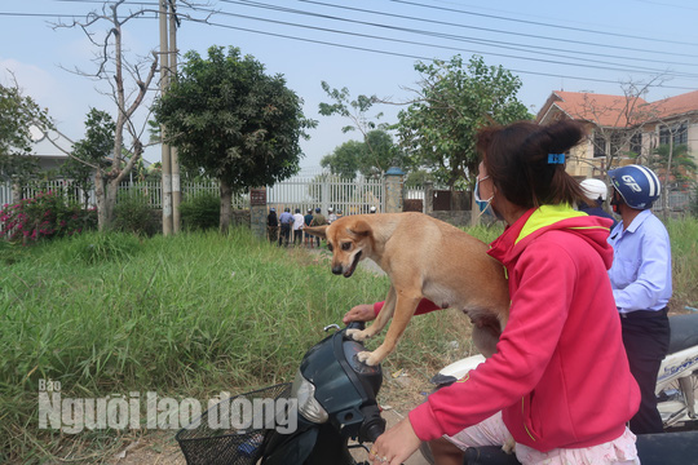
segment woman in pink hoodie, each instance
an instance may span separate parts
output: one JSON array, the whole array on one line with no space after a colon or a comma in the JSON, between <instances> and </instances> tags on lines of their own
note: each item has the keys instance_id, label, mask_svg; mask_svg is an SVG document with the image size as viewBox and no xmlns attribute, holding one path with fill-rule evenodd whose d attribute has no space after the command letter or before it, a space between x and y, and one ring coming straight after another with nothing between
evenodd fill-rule
<instances>
[{"instance_id":1,"label":"woman in pink hoodie","mask_svg":"<svg viewBox=\"0 0 698 465\"><path fill-rule=\"evenodd\" d=\"M438 464L462 463L462 448L512 443L517 457L523 464L550 463L638 464L635 437L625 425L637 410L641 394L630 372L621 337L621 327L607 272L614 254L607 242L611 221L573 210L572 205L585 197L577 182L565 172L565 154L584 137L582 126L569 120L545 127L528 121L481 131L477 145L482 157L475 194L483 209L490 209L508 224L503 234L491 244L490 254L506 267L511 298L510 318L497 346L497 353L461 380L432 394L427 401L410 412L409 417L382 435L374 445L370 458L374 464L399 464L416 451L421 441L430 441ZM435 305L424 301L422 309L432 310Z\"/></svg>"}]
</instances>

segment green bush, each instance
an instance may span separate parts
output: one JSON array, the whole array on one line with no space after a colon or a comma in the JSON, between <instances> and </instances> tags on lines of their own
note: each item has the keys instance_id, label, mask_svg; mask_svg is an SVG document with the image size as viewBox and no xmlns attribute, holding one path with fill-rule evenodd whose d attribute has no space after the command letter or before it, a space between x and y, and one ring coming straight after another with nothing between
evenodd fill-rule
<instances>
[{"instance_id":1,"label":"green bush","mask_svg":"<svg viewBox=\"0 0 698 465\"><path fill-rule=\"evenodd\" d=\"M20 261L26 254L27 250L19 245L4 240L0 240L0 266L11 265Z\"/></svg>"},{"instance_id":2,"label":"green bush","mask_svg":"<svg viewBox=\"0 0 698 465\"><path fill-rule=\"evenodd\" d=\"M191 231L198 230L216 229L219 227L220 209L220 198L216 193L210 192L200 191L185 201L180 206L180 210L182 222L184 228Z\"/></svg>"},{"instance_id":3,"label":"green bush","mask_svg":"<svg viewBox=\"0 0 698 465\"><path fill-rule=\"evenodd\" d=\"M137 251L141 248L141 243L134 234L122 232L110 231L105 233L94 232L88 233L75 237L64 249L64 258L66 262L76 261L91 265L98 264L110 261L119 261L127 259L135 255Z\"/></svg>"},{"instance_id":4,"label":"green bush","mask_svg":"<svg viewBox=\"0 0 698 465\"><path fill-rule=\"evenodd\" d=\"M96 228L97 222L96 209L82 210L79 205L67 203L61 193L48 192L38 194L35 198L24 199L13 205L6 204L0 212L0 236L12 242L32 243L40 240L72 235Z\"/></svg>"},{"instance_id":5,"label":"green bush","mask_svg":"<svg viewBox=\"0 0 698 465\"><path fill-rule=\"evenodd\" d=\"M690 204L690 212L694 217L698 217L698 183L695 188L693 198Z\"/></svg>"},{"instance_id":6,"label":"green bush","mask_svg":"<svg viewBox=\"0 0 698 465\"><path fill-rule=\"evenodd\" d=\"M146 194L139 192L126 192L119 195L115 209L115 217L113 227L116 231L129 232L150 237L158 233L160 228L154 211L149 205L148 198Z\"/></svg>"}]
</instances>

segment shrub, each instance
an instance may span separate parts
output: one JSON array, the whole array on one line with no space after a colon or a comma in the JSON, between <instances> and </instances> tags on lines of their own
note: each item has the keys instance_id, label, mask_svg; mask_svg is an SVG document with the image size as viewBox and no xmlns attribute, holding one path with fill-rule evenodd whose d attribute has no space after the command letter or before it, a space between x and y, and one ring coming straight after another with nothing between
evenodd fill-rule
<instances>
[{"instance_id":1,"label":"shrub","mask_svg":"<svg viewBox=\"0 0 698 465\"><path fill-rule=\"evenodd\" d=\"M694 191L692 200L689 207L690 211L690 212L693 216L698 217L698 185L697 183Z\"/></svg>"},{"instance_id":2,"label":"shrub","mask_svg":"<svg viewBox=\"0 0 698 465\"><path fill-rule=\"evenodd\" d=\"M0 265L11 265L18 262L25 256L26 252L26 248L21 247L8 241L0 240Z\"/></svg>"},{"instance_id":3,"label":"shrub","mask_svg":"<svg viewBox=\"0 0 698 465\"><path fill-rule=\"evenodd\" d=\"M148 197L144 193L138 192L127 192L119 195L115 211L115 217L113 226L116 231L130 232L141 235L152 236L160 230L154 210L149 205Z\"/></svg>"},{"instance_id":4,"label":"shrub","mask_svg":"<svg viewBox=\"0 0 698 465\"><path fill-rule=\"evenodd\" d=\"M109 261L117 261L127 259L135 255L137 251L141 248L141 243L135 234L113 231L101 232L103 233L95 232L87 233L73 239L65 249L66 259L79 261L91 265L102 263Z\"/></svg>"},{"instance_id":5,"label":"shrub","mask_svg":"<svg viewBox=\"0 0 698 465\"><path fill-rule=\"evenodd\" d=\"M201 191L196 193L189 199L181 203L180 208L181 218L184 228L191 230L205 230L219 227L220 211L220 199L217 193Z\"/></svg>"},{"instance_id":6,"label":"shrub","mask_svg":"<svg viewBox=\"0 0 698 465\"><path fill-rule=\"evenodd\" d=\"M61 194L50 192L40 193L35 198L24 199L13 205L6 204L0 212L0 236L12 242L21 242L26 244L44 239L51 239L56 237L69 236L96 228L97 222L96 209L84 210L75 204L67 204Z\"/></svg>"}]
</instances>

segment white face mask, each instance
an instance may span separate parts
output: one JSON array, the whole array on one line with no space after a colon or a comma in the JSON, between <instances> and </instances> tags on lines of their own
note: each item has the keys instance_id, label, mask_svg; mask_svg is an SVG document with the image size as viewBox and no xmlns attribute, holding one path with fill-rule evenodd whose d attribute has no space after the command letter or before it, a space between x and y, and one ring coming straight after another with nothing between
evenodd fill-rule
<instances>
[{"instance_id":1,"label":"white face mask","mask_svg":"<svg viewBox=\"0 0 698 465\"><path fill-rule=\"evenodd\" d=\"M493 214L491 206L491 202L494 196L493 194L489 199L483 200L480 195L479 187L479 183L484 180L490 177L487 175L481 179L477 178L476 183L474 190L474 199L480 210L481 214L487 214L491 215Z\"/></svg>"}]
</instances>

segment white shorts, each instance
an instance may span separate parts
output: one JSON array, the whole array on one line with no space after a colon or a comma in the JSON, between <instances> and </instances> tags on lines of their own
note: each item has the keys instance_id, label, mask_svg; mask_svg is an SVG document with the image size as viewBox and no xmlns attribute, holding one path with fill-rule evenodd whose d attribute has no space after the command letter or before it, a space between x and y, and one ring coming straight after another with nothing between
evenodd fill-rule
<instances>
[{"instance_id":1,"label":"white shorts","mask_svg":"<svg viewBox=\"0 0 698 465\"><path fill-rule=\"evenodd\" d=\"M554 465L640 465L635 443L636 439L635 435L626 427L625 432L615 440L591 447L572 449L559 448L546 452L541 452L522 444L516 443L514 449L518 461L525 465L549 464ZM468 447L503 445L514 440L505 425L500 412L476 425L465 429L453 436L445 436L443 437L464 451Z\"/></svg>"}]
</instances>

